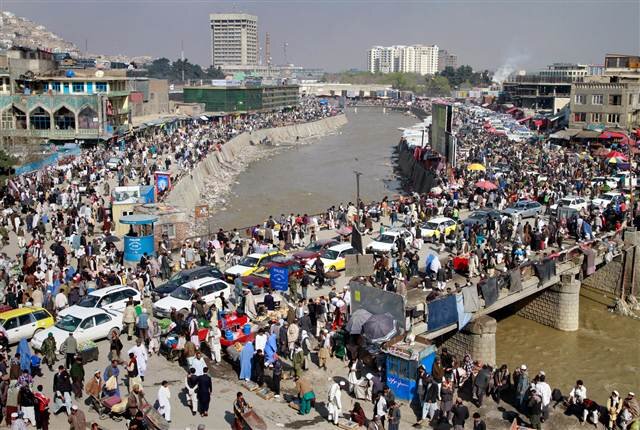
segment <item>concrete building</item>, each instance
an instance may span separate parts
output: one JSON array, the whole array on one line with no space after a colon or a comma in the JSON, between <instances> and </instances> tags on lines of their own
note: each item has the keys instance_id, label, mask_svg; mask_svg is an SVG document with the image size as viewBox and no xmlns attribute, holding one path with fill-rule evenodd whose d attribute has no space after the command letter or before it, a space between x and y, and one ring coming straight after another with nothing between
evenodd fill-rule
<instances>
[{"instance_id":1,"label":"concrete building","mask_svg":"<svg viewBox=\"0 0 640 430\"><path fill-rule=\"evenodd\" d=\"M228 65L258 65L258 39L257 16L239 13L234 14L210 14L212 66L216 67Z\"/></svg>"},{"instance_id":2,"label":"concrete building","mask_svg":"<svg viewBox=\"0 0 640 430\"><path fill-rule=\"evenodd\" d=\"M543 77L550 78L562 77L572 81L577 81L589 75L589 66L584 64L562 63L555 63L546 67L548 68L539 72L539 75Z\"/></svg>"},{"instance_id":3,"label":"concrete building","mask_svg":"<svg viewBox=\"0 0 640 430\"><path fill-rule=\"evenodd\" d=\"M434 75L438 70L438 55L439 49L437 45L428 46L424 45L411 45L409 46L399 45L387 47L379 46L374 46L367 51L367 70L371 73L391 73L395 72L410 73L417 73L423 75Z\"/></svg>"},{"instance_id":4,"label":"concrete building","mask_svg":"<svg viewBox=\"0 0 640 430\"><path fill-rule=\"evenodd\" d=\"M300 94L305 95L312 95L318 97L331 97L364 98L372 98L388 96L395 91L391 85L363 84L335 83L326 83L321 82L317 83L304 83L300 85Z\"/></svg>"},{"instance_id":5,"label":"concrete building","mask_svg":"<svg viewBox=\"0 0 640 430\"><path fill-rule=\"evenodd\" d=\"M441 49L438 52L438 72L442 72L447 67L457 68L457 57L455 54L449 53L447 50Z\"/></svg>"},{"instance_id":6,"label":"concrete building","mask_svg":"<svg viewBox=\"0 0 640 430\"><path fill-rule=\"evenodd\" d=\"M572 85L571 92L571 106L570 127L579 129L586 128L596 129L613 128L622 128L630 131L640 126L640 57L636 56L613 54L607 54L605 58L604 74L597 76L588 77L582 82L577 82Z\"/></svg>"},{"instance_id":7,"label":"concrete building","mask_svg":"<svg viewBox=\"0 0 640 430\"><path fill-rule=\"evenodd\" d=\"M203 103L207 112L223 113L270 111L293 107L299 103L299 87L295 85L275 85L271 86L209 86L187 87L183 89L185 103Z\"/></svg>"}]
</instances>

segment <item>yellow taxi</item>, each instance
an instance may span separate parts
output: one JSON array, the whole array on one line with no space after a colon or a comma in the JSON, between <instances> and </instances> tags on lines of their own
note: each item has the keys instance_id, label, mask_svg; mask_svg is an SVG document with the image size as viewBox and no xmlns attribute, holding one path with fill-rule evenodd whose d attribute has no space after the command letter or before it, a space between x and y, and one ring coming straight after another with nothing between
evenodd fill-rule
<instances>
[{"instance_id":1,"label":"yellow taxi","mask_svg":"<svg viewBox=\"0 0 640 430\"><path fill-rule=\"evenodd\" d=\"M286 254L280 251L269 251L265 253L253 253L248 255L241 260L240 263L231 267L224 272L226 281L233 282L236 276L246 276L250 275L260 268L265 266L278 256L286 256Z\"/></svg>"},{"instance_id":2,"label":"yellow taxi","mask_svg":"<svg viewBox=\"0 0 640 430\"><path fill-rule=\"evenodd\" d=\"M420 227L421 229L421 236L425 241L430 238L434 238L438 239L440 236L440 228L442 227L444 231L445 237L456 231L457 227L457 223L453 219L446 217L438 217L430 219Z\"/></svg>"},{"instance_id":3,"label":"yellow taxi","mask_svg":"<svg viewBox=\"0 0 640 430\"><path fill-rule=\"evenodd\" d=\"M55 321L53 317L46 309L39 307L25 307L7 311L0 313L0 324L6 333L9 343L13 344L18 342L23 338L31 339L38 331L54 326Z\"/></svg>"}]
</instances>

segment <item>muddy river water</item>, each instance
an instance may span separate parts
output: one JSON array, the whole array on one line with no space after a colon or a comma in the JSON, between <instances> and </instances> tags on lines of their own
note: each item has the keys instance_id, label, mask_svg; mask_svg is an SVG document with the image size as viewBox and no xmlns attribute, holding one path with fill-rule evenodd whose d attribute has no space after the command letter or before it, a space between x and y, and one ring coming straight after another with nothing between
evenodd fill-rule
<instances>
[{"instance_id":1,"label":"muddy river water","mask_svg":"<svg viewBox=\"0 0 640 430\"><path fill-rule=\"evenodd\" d=\"M355 170L362 172L360 190L363 200L372 200L396 193L399 185L393 174L392 153L400 135L398 128L413 125L418 120L396 112L382 113L381 108L358 108L357 114L352 108L347 113L349 122L339 132L295 149L287 149L253 164L239 176L227 203L227 209L214 215L214 225L225 228L242 227L261 222L270 215L278 216L282 213L297 212L317 213L338 202L355 201ZM586 292L580 299L580 329L576 332L562 332L514 315L498 315L497 348L497 363L507 363L511 370L523 363L528 365L532 373L544 370L551 385L567 395L576 379L584 379L590 397L604 403L611 390L616 389L624 395L629 391L640 392L640 322L610 313L607 309L608 302L602 295Z\"/></svg>"}]
</instances>

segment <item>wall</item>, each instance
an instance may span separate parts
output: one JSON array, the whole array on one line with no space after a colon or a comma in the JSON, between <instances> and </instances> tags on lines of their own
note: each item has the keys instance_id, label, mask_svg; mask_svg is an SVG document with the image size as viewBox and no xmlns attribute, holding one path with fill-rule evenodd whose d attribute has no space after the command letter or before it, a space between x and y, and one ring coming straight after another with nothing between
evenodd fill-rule
<instances>
[{"instance_id":1,"label":"wall","mask_svg":"<svg viewBox=\"0 0 640 430\"><path fill-rule=\"evenodd\" d=\"M438 342L440 347L446 347L450 353L454 354L461 361L465 354L469 354L474 360L478 360L483 363L495 365L496 361L496 344L495 339L497 327L497 323L495 319L485 315L477 318L469 324L462 330L446 337L440 342Z\"/></svg>"},{"instance_id":2,"label":"wall","mask_svg":"<svg viewBox=\"0 0 640 430\"><path fill-rule=\"evenodd\" d=\"M579 302L580 282L574 279L572 275L561 275L561 282L518 304L520 308L517 313L520 316L563 331L576 331L579 327Z\"/></svg>"},{"instance_id":3,"label":"wall","mask_svg":"<svg viewBox=\"0 0 640 430\"><path fill-rule=\"evenodd\" d=\"M270 129L259 130L252 133L244 133L230 140L222 146L222 151L212 153L191 172L190 177L183 178L177 182L167 199L169 203L185 209L188 213L192 213L194 207L201 199L201 194L205 194L205 178L213 172L223 168L222 164L233 160L240 155L245 148L250 145L250 141L257 141L267 138L275 143L295 143L296 137L305 138L321 136L337 129L348 122L345 115L338 115L317 121Z\"/></svg>"}]
</instances>

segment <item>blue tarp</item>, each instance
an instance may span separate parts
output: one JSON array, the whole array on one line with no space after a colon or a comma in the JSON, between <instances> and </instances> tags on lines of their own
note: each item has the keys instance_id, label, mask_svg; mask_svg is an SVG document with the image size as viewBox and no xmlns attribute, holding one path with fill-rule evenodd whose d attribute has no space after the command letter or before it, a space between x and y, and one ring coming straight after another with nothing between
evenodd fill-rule
<instances>
[{"instance_id":1,"label":"blue tarp","mask_svg":"<svg viewBox=\"0 0 640 430\"><path fill-rule=\"evenodd\" d=\"M51 165L55 164L61 156L62 157L80 155L81 151L79 146L75 144L66 144L56 152L42 159L16 167L16 175L20 175L30 173Z\"/></svg>"},{"instance_id":2,"label":"blue tarp","mask_svg":"<svg viewBox=\"0 0 640 430\"><path fill-rule=\"evenodd\" d=\"M458 322L458 317L456 301L456 297L453 295L447 295L446 297L432 301L428 303L428 323L427 327L429 332L431 332Z\"/></svg>"}]
</instances>

